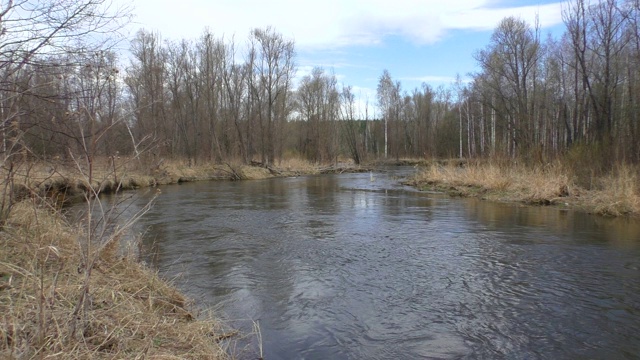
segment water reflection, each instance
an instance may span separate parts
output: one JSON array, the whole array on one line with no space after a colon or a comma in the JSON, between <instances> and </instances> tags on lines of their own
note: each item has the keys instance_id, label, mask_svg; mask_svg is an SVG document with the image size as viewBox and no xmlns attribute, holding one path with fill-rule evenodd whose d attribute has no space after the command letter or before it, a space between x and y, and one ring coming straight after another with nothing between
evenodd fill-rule
<instances>
[{"instance_id":1,"label":"water reflection","mask_svg":"<svg viewBox=\"0 0 640 360\"><path fill-rule=\"evenodd\" d=\"M248 330L253 319L261 323L266 359L457 358L621 358L640 353L640 228L636 221L600 218L564 209L529 207L419 193L398 185L389 174L378 174L373 182L366 173L242 182L195 183L163 188L164 193L139 225L147 231L147 246L157 253L155 265L168 277L180 276L177 284L203 304L217 305L238 326Z\"/></svg>"},{"instance_id":2,"label":"water reflection","mask_svg":"<svg viewBox=\"0 0 640 360\"><path fill-rule=\"evenodd\" d=\"M544 228L548 230L572 237L577 241L606 242L612 245L624 248L637 248L640 240L640 222L636 220L627 218L609 218L598 216L593 216L584 212L574 211L564 208L556 208L534 207L515 204L495 203L474 199L466 199L468 214L490 228L499 229L506 227L516 231L518 227L529 228Z\"/></svg>"}]
</instances>

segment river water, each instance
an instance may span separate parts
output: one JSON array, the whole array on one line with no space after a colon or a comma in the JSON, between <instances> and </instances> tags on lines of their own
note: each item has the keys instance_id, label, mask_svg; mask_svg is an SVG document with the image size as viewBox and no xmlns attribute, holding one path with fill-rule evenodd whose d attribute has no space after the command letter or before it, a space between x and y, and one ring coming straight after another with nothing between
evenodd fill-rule
<instances>
[{"instance_id":1,"label":"river water","mask_svg":"<svg viewBox=\"0 0 640 360\"><path fill-rule=\"evenodd\" d=\"M640 223L626 219L607 219L565 209L504 204L419 192L399 185L398 176L410 173L413 169L394 169L377 173L329 175L236 182L198 182L164 187L153 208L137 225L146 232L145 247L152 252L154 266L204 307L213 307L234 326L249 332L254 321L260 325L264 359L500 359L574 358L615 359L640 357ZM257 335L250 340L247 358L257 358ZM141 207L147 197L141 195L133 207Z\"/></svg>"}]
</instances>

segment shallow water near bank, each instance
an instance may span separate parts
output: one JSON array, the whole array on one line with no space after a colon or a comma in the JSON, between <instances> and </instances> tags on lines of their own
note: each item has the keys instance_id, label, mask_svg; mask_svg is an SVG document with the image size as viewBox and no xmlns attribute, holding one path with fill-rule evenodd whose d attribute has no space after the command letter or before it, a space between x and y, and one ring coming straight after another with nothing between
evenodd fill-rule
<instances>
[{"instance_id":1,"label":"shallow water near bank","mask_svg":"<svg viewBox=\"0 0 640 360\"><path fill-rule=\"evenodd\" d=\"M145 231L145 248L151 251L149 261L204 307L215 307L232 325L249 332L254 321L260 324L265 359L271 359L556 358L631 358L640 353L640 223L627 219L607 219L565 209L496 203L472 199L459 199L431 193L422 193L399 185L398 177L412 173L412 168L396 168L376 173L328 175L235 182L202 182L162 187L162 193L149 213L137 224L137 231ZM145 204L145 195L135 199L132 210ZM255 352L257 341L251 342Z\"/></svg>"}]
</instances>

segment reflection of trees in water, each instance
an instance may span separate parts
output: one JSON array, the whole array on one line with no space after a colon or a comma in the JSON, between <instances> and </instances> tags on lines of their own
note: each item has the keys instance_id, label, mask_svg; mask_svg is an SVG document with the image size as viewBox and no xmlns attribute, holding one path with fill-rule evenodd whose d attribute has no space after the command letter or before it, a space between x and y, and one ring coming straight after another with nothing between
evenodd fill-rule
<instances>
[{"instance_id":1,"label":"reflection of trees in water","mask_svg":"<svg viewBox=\"0 0 640 360\"><path fill-rule=\"evenodd\" d=\"M491 202L472 199L457 200L469 220L477 221L478 225L472 227L464 249L460 256L465 257L472 270L462 274L462 281L467 288L461 299L470 316L459 323L459 332L474 340L488 339L481 352L491 348L496 354L523 353L535 346L542 353L564 355L558 357L574 357L580 353L580 348L567 348L568 343L618 343L617 336L633 332L634 322L615 315L636 301L639 290L637 280L629 276L627 269L629 262L636 263L633 256L625 256L616 248L622 244L638 249L637 234L637 223L627 221L619 222L579 212L549 207L534 207ZM619 343L631 350L632 341Z\"/></svg>"},{"instance_id":2,"label":"reflection of trees in water","mask_svg":"<svg viewBox=\"0 0 640 360\"><path fill-rule=\"evenodd\" d=\"M464 199L467 214L480 221L489 229L508 228L516 232L520 228L524 227L545 228L552 232L570 235L580 241L601 242L605 241L617 246L636 248L640 245L640 220L624 218L607 218L575 210L552 207L529 206L509 203L502 203L473 199Z\"/></svg>"}]
</instances>

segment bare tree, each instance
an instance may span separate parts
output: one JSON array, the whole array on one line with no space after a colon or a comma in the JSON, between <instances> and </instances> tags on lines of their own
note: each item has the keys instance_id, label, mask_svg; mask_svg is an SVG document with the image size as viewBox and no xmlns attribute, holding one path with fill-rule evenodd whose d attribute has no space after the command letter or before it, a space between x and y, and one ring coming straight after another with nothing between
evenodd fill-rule
<instances>
[{"instance_id":1,"label":"bare tree","mask_svg":"<svg viewBox=\"0 0 640 360\"><path fill-rule=\"evenodd\" d=\"M219 162L223 160L223 151L220 143L219 124L222 117L221 114L223 85L223 68L224 64L226 47L222 41L215 39L210 32L206 30L197 45L199 54L199 75L202 86L202 95L205 106L203 106L204 112L201 117L208 120L206 126L209 138L209 159Z\"/></svg>"},{"instance_id":2,"label":"bare tree","mask_svg":"<svg viewBox=\"0 0 640 360\"><path fill-rule=\"evenodd\" d=\"M629 39L625 30L624 24L632 13L626 8L619 5L617 0L606 0L592 5L582 0L576 0L564 13L565 24L569 33L579 72L590 99L595 119L595 126L592 135L597 142L611 144L615 119L613 105L617 88L620 83L619 63L617 61L625 48Z\"/></svg>"},{"instance_id":3,"label":"bare tree","mask_svg":"<svg viewBox=\"0 0 640 360\"><path fill-rule=\"evenodd\" d=\"M349 86L345 86L340 94L341 108L340 122L343 136L349 153L355 164L358 165L362 163L366 150L363 143L367 132L360 134L361 125L366 126L366 121L358 121L356 111L355 96Z\"/></svg>"},{"instance_id":4,"label":"bare tree","mask_svg":"<svg viewBox=\"0 0 640 360\"><path fill-rule=\"evenodd\" d=\"M303 77L297 91L297 98L298 110L302 115L307 130L304 136L302 152L306 154L308 159L317 162L324 162L334 160L337 155L337 142L336 123L340 109L339 104L339 94L337 88L337 81L334 75L325 74L324 68L314 68L311 74Z\"/></svg>"},{"instance_id":5,"label":"bare tree","mask_svg":"<svg viewBox=\"0 0 640 360\"><path fill-rule=\"evenodd\" d=\"M86 0L82 1L64 0L49 1L11 0L2 0L0 4L0 116L0 126L3 136L3 144L14 135L8 134L10 122L19 121L24 114L22 109L17 107L15 102L26 96L33 95L31 89L17 86L17 77L21 77L21 71L27 66L32 70L50 67L59 67L63 65L49 60L55 58L61 59L70 54L94 54L113 45L119 39L115 35L121 29L127 18L128 8L113 9L107 0ZM63 66L75 66L84 64L68 63Z\"/></svg>"},{"instance_id":6,"label":"bare tree","mask_svg":"<svg viewBox=\"0 0 640 360\"><path fill-rule=\"evenodd\" d=\"M157 140L157 153L175 154L175 134L167 117L168 96L166 76L166 51L161 45L160 34L140 30L131 42L132 60L125 77L125 82L127 89L129 107L133 115L131 123L126 123L134 138L139 139L149 136L153 140Z\"/></svg>"},{"instance_id":7,"label":"bare tree","mask_svg":"<svg viewBox=\"0 0 640 360\"><path fill-rule=\"evenodd\" d=\"M520 146L526 152L532 145L534 108L531 93L535 88L535 73L541 54L541 50L537 28L533 29L524 21L513 17L509 17L502 20L492 36L490 45L485 49L477 53L476 58L490 81L485 84L490 86L501 106L498 110L502 112L507 121L509 129L508 136L510 140L509 152L512 156L516 156Z\"/></svg>"},{"instance_id":8,"label":"bare tree","mask_svg":"<svg viewBox=\"0 0 640 360\"><path fill-rule=\"evenodd\" d=\"M247 81L249 77L250 67L246 64L236 64L235 59L235 46L232 40L229 44L225 45L224 56L221 58L222 62L222 80L224 84L223 99L225 110L225 115L233 124L237 138L237 145L240 156L244 163L249 163L250 151L248 144L250 137L244 130L249 123L249 118L248 113L243 111L243 103L247 101L247 90L248 86ZM247 124L243 126L243 122Z\"/></svg>"},{"instance_id":9,"label":"bare tree","mask_svg":"<svg viewBox=\"0 0 640 360\"><path fill-rule=\"evenodd\" d=\"M60 92L61 76L79 71L87 57L110 47L119 40L117 34L127 20L127 8L110 8L108 0L86 0L76 1L68 0L42 1L20 0L0 0L0 136L2 136L3 165L5 172L3 196L8 202L3 201L0 211L0 223L6 219L13 203L13 177L26 156L36 155L25 142L25 133L46 122L53 123L65 121L64 114L70 112L61 105L70 105L67 91ZM32 138L47 139L43 130L52 126L40 126L37 131L32 131ZM73 136L55 129L60 135ZM84 141L84 135L77 140Z\"/></svg>"},{"instance_id":10,"label":"bare tree","mask_svg":"<svg viewBox=\"0 0 640 360\"><path fill-rule=\"evenodd\" d=\"M389 122L399 121L400 99L400 82L393 82L393 81L388 71L385 69L379 80L377 89L378 105L383 117L384 123L384 157L387 158L388 154L389 132Z\"/></svg>"},{"instance_id":11,"label":"bare tree","mask_svg":"<svg viewBox=\"0 0 640 360\"><path fill-rule=\"evenodd\" d=\"M269 164L276 159L276 147L282 143L281 130L288 116L287 97L291 89L291 81L295 72L294 55L294 42L285 39L271 27L263 29L254 29L251 34L251 61L252 74L254 78L250 83L252 95L259 105L258 115L260 127L261 156L263 164Z\"/></svg>"}]
</instances>

